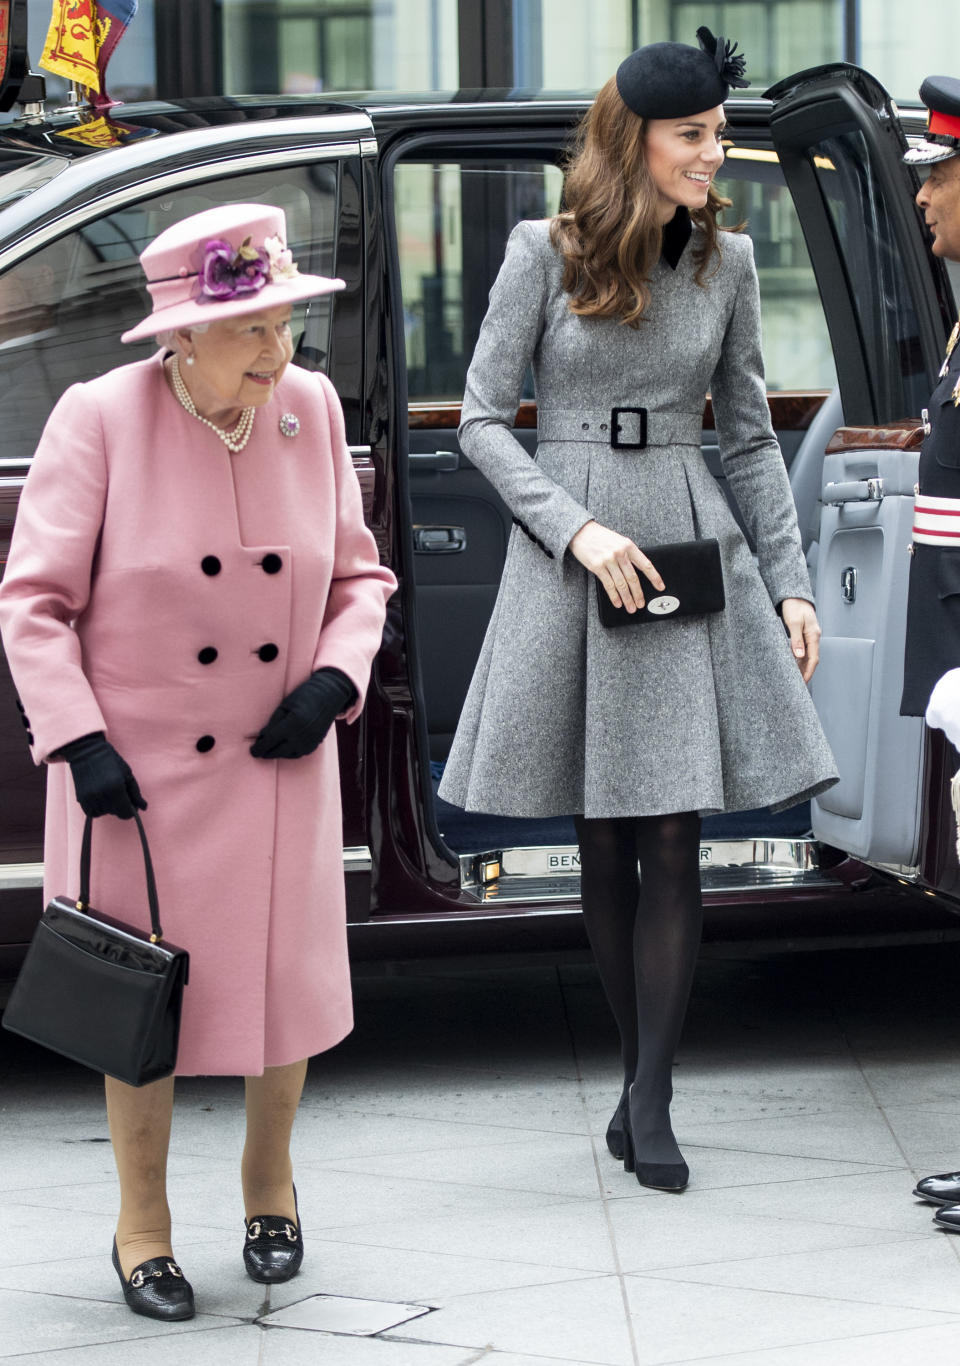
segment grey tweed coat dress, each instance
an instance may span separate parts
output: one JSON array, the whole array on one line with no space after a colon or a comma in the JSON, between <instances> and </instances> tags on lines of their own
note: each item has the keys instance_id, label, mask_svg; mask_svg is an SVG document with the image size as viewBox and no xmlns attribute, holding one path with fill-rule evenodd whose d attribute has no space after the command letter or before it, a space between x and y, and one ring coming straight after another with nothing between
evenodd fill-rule
<instances>
[{"instance_id":1,"label":"grey tweed coat dress","mask_svg":"<svg viewBox=\"0 0 960 1366\"><path fill-rule=\"evenodd\" d=\"M653 271L651 305L639 328L573 314L561 285L562 261L549 240L549 221L519 223L510 237L468 374L459 435L463 450L496 488L516 517L497 598L439 790L441 797L465 809L524 818L571 814L604 817L787 807L835 783L835 763L774 605L791 596L813 601L788 479L769 417L760 344L759 290L750 238L724 233L721 261L702 288L695 282L697 228L674 264L662 257ZM726 597L725 611L609 630L599 621L593 576L567 550L570 539L591 518L645 546L704 537L720 542ZM712 396L723 469L757 547L756 562L700 452L702 416L707 390ZM637 451L611 448L608 429L614 405L648 408L647 446ZM532 362L538 407L537 456L529 456L511 432L527 367ZM637 440L625 415L619 440Z\"/></svg>"}]
</instances>

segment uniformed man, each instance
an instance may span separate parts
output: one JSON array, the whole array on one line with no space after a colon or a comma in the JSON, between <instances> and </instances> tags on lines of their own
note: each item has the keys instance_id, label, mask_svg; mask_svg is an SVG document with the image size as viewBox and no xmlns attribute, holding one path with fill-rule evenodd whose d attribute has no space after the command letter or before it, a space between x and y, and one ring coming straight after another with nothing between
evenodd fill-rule
<instances>
[{"instance_id":1,"label":"uniformed man","mask_svg":"<svg viewBox=\"0 0 960 1366\"><path fill-rule=\"evenodd\" d=\"M960 664L960 344L960 320L951 332L938 384L924 414L926 436L922 447L916 493L901 715L926 716L930 724L943 727L952 738L960 735L942 713L946 692L941 688L927 712L937 680ZM933 237L932 252L941 258L960 262L960 79L933 76L923 82L919 95L930 112L925 140L905 155L905 161L932 167L916 198ZM960 1175L960 1171L927 1177L919 1181L913 1194L938 1206L934 1221L945 1229L960 1232Z\"/></svg>"}]
</instances>

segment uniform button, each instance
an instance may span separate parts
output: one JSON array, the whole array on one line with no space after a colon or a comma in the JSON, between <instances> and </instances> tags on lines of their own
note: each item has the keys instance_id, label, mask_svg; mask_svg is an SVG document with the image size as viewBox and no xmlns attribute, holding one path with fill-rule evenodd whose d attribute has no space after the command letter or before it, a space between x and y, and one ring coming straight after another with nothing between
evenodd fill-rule
<instances>
[{"instance_id":1,"label":"uniform button","mask_svg":"<svg viewBox=\"0 0 960 1366\"><path fill-rule=\"evenodd\" d=\"M279 650L276 644L270 643L266 643L255 652L263 662L272 662L279 656Z\"/></svg>"},{"instance_id":2,"label":"uniform button","mask_svg":"<svg viewBox=\"0 0 960 1366\"><path fill-rule=\"evenodd\" d=\"M283 562L279 555L271 552L264 556L261 562L261 566L264 572L268 574L275 574L281 570Z\"/></svg>"},{"instance_id":3,"label":"uniform button","mask_svg":"<svg viewBox=\"0 0 960 1366\"><path fill-rule=\"evenodd\" d=\"M200 737L196 743L196 750L203 753L209 752L215 746L215 738L210 735L205 735Z\"/></svg>"},{"instance_id":4,"label":"uniform button","mask_svg":"<svg viewBox=\"0 0 960 1366\"><path fill-rule=\"evenodd\" d=\"M222 567L220 559L214 555L209 555L204 557L201 563L201 568L204 573L209 576L215 576L220 573Z\"/></svg>"},{"instance_id":5,"label":"uniform button","mask_svg":"<svg viewBox=\"0 0 960 1366\"><path fill-rule=\"evenodd\" d=\"M218 652L216 648L212 647L205 647L199 651L197 657L200 663L204 665L212 664L218 657Z\"/></svg>"}]
</instances>

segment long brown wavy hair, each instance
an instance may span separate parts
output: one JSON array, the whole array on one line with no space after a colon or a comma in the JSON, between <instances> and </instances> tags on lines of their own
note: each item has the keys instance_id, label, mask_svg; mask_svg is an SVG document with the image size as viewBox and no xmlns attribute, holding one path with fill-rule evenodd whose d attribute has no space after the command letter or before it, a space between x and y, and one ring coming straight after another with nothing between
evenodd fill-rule
<instances>
[{"instance_id":1,"label":"long brown wavy hair","mask_svg":"<svg viewBox=\"0 0 960 1366\"><path fill-rule=\"evenodd\" d=\"M646 120L631 112L620 97L614 76L603 86L581 124L567 162L564 186L565 209L551 221L550 240L564 258L563 289L571 295L570 308L575 313L586 317L616 318L637 329L650 302L650 277L662 250L662 227L658 221L657 191L647 165L645 150ZM695 249L696 282L703 287L712 258L720 259L718 215L731 204L710 185L706 207L691 212L691 219L705 234Z\"/></svg>"}]
</instances>

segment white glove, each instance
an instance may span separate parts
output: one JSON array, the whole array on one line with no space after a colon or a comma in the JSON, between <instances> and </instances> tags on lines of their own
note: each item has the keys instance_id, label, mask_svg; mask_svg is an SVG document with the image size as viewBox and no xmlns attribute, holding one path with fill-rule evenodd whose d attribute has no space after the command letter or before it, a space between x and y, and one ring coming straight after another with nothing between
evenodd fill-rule
<instances>
[{"instance_id":1,"label":"white glove","mask_svg":"<svg viewBox=\"0 0 960 1366\"><path fill-rule=\"evenodd\" d=\"M943 729L954 748L960 749L960 668L954 668L945 673L936 684L931 694L926 713L926 722L932 728Z\"/></svg>"}]
</instances>

